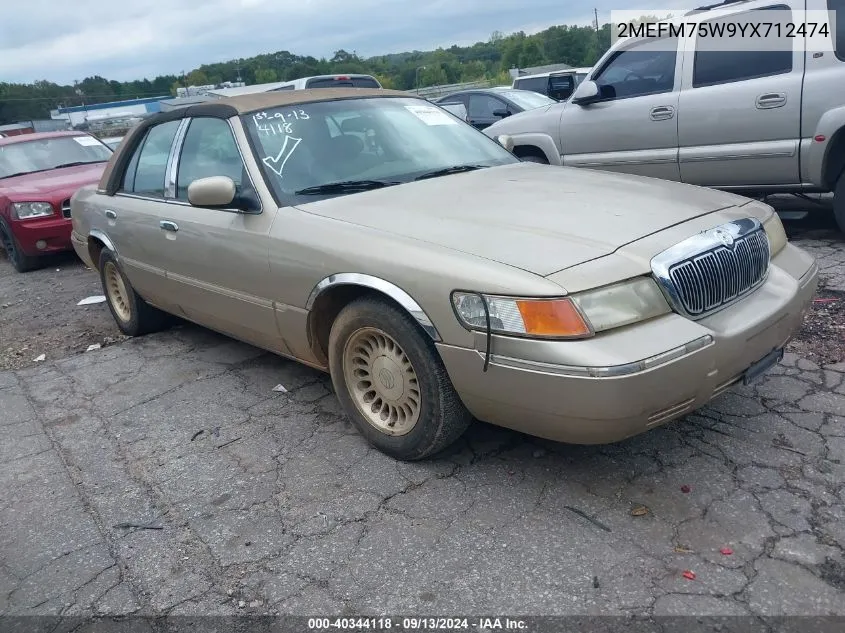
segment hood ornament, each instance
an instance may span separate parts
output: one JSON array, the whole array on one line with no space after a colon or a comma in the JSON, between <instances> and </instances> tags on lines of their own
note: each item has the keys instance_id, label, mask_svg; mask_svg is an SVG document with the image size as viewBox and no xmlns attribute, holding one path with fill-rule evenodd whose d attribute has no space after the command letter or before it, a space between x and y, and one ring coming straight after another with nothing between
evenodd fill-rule
<instances>
[{"instance_id":1,"label":"hood ornament","mask_svg":"<svg viewBox=\"0 0 845 633\"><path fill-rule=\"evenodd\" d=\"M732 248L735 242L733 235L728 231L724 229L720 228L713 229L713 236L726 247Z\"/></svg>"}]
</instances>

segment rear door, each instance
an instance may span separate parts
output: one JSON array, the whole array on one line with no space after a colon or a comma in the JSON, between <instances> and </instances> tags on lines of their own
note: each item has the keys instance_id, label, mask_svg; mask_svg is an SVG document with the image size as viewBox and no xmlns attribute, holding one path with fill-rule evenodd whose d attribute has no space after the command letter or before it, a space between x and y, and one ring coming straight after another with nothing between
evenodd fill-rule
<instances>
[{"instance_id":1,"label":"rear door","mask_svg":"<svg viewBox=\"0 0 845 633\"><path fill-rule=\"evenodd\" d=\"M165 187L169 154L180 124L179 119L151 126L135 150L122 177L121 186L112 198L104 198L103 208L108 236L116 246L122 269L138 293L147 300L163 308L178 312L174 302L175 294L166 279L164 266L158 250L160 235L157 216L160 208L165 207Z\"/></svg>"},{"instance_id":2,"label":"rear door","mask_svg":"<svg viewBox=\"0 0 845 633\"><path fill-rule=\"evenodd\" d=\"M787 185L800 183L799 167L800 121L805 42L802 37L785 37L792 23L800 23L803 18L796 14L792 19L787 5L771 5L777 12L754 10L702 21L703 28L714 29L721 23L748 21L752 23L779 23L782 37L777 38L775 29L765 41L750 37L713 39L697 37L689 42L687 57L691 62L684 70L679 106L679 156L681 177L684 182L715 187L724 186Z\"/></svg>"}]
</instances>

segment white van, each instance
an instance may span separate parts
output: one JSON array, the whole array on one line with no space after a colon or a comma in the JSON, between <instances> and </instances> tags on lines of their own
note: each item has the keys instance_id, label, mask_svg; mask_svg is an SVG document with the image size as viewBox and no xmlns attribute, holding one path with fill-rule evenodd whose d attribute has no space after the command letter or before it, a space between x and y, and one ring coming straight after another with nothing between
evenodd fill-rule
<instances>
[{"instance_id":1,"label":"white van","mask_svg":"<svg viewBox=\"0 0 845 633\"><path fill-rule=\"evenodd\" d=\"M213 98L231 97L262 92L342 87L373 88L378 89L383 88L376 78L370 75L360 74L332 74L299 78L295 80L284 82L275 82L209 90L207 94Z\"/></svg>"},{"instance_id":2,"label":"white van","mask_svg":"<svg viewBox=\"0 0 845 633\"><path fill-rule=\"evenodd\" d=\"M273 89L273 91L286 90L298 90L303 89L326 88L353 87L360 88L374 88L378 89L382 87L376 78L370 75L360 74L334 74L330 75L324 75L301 78L288 82L284 82L278 87Z\"/></svg>"},{"instance_id":3,"label":"white van","mask_svg":"<svg viewBox=\"0 0 845 633\"><path fill-rule=\"evenodd\" d=\"M558 101L566 101L575 89L586 77L591 68L574 68L560 71L549 72L518 77L513 81L512 88L533 91L547 96Z\"/></svg>"}]
</instances>

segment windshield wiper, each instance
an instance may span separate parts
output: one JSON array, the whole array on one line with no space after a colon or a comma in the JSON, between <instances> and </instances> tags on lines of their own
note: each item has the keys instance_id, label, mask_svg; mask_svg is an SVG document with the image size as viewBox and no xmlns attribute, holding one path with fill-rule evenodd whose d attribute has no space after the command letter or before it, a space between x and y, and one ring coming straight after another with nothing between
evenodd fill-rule
<instances>
[{"instance_id":1,"label":"windshield wiper","mask_svg":"<svg viewBox=\"0 0 845 633\"><path fill-rule=\"evenodd\" d=\"M317 195L339 193L347 193L368 191L394 185L402 184L398 182L375 180L354 180L352 181L343 181L314 186L295 191L295 195Z\"/></svg>"},{"instance_id":2,"label":"windshield wiper","mask_svg":"<svg viewBox=\"0 0 845 633\"><path fill-rule=\"evenodd\" d=\"M69 162L56 165L51 169L56 169L61 168L77 166L91 164L99 162L107 162L105 161L76 161L74 162Z\"/></svg>"},{"instance_id":3,"label":"windshield wiper","mask_svg":"<svg viewBox=\"0 0 845 633\"><path fill-rule=\"evenodd\" d=\"M484 165L467 164L465 165L458 165L427 172L415 178L416 181L420 180L453 174L477 170L485 168Z\"/></svg>"}]
</instances>

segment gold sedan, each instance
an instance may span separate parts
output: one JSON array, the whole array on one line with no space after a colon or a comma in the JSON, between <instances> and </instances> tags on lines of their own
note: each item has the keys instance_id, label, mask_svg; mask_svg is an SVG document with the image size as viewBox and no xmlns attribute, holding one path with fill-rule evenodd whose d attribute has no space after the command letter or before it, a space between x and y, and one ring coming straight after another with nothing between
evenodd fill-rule
<instances>
[{"instance_id":1,"label":"gold sedan","mask_svg":"<svg viewBox=\"0 0 845 633\"><path fill-rule=\"evenodd\" d=\"M787 242L780 220L769 206L735 195L660 180L521 162L506 149L507 139L492 140L443 109L403 92L359 89L324 89L245 95L151 116L131 131L112 158L99 185L83 188L72 198L73 244L80 257L99 272L112 314L123 333L135 336L163 328L170 313L330 373L337 395L349 417L372 444L398 459L424 459L459 439L473 417L546 438L575 443L604 443L624 439L691 412L739 381L751 381L780 360L785 344L799 327L818 282L814 258Z\"/></svg>"}]
</instances>

